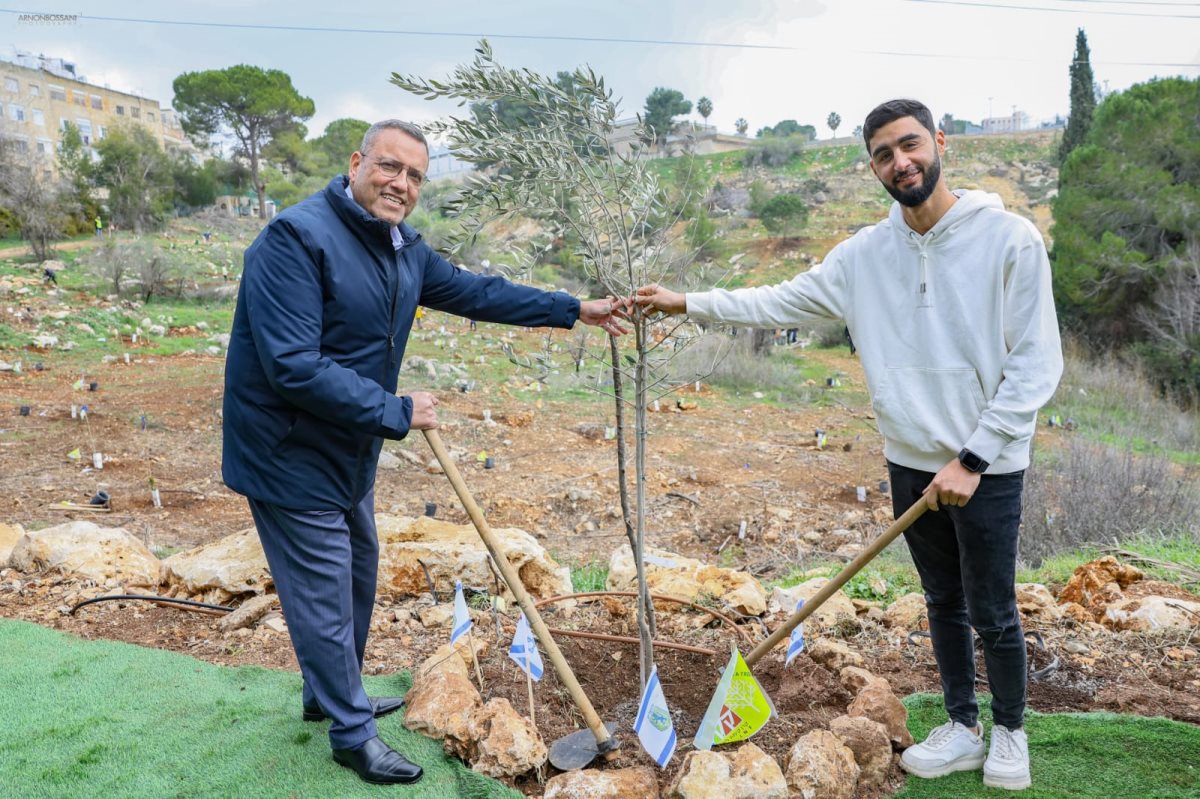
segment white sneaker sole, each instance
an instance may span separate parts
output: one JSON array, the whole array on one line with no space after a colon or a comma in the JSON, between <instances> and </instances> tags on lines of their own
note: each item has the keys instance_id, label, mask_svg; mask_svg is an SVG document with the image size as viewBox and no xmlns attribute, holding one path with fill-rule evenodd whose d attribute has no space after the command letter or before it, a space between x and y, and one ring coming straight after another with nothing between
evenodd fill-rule
<instances>
[{"instance_id":1,"label":"white sneaker sole","mask_svg":"<svg viewBox=\"0 0 1200 799\"><path fill-rule=\"evenodd\" d=\"M985 770L983 778L983 783L985 787L997 788L1009 790L1022 790L1031 787L1031 776L1027 773L1022 775L1004 776L989 774Z\"/></svg>"},{"instance_id":2,"label":"white sneaker sole","mask_svg":"<svg viewBox=\"0 0 1200 799\"><path fill-rule=\"evenodd\" d=\"M954 772L980 770L986 759L986 752L981 752L977 758L962 759L940 767L926 768L908 763L901 759L900 764L901 769L912 775L926 779L932 779L948 775Z\"/></svg>"}]
</instances>

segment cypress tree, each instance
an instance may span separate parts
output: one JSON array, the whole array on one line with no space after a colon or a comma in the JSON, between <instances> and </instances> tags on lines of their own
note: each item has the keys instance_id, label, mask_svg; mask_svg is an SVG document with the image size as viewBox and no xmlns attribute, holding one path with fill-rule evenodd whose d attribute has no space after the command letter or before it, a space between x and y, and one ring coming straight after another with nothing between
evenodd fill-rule
<instances>
[{"instance_id":1,"label":"cypress tree","mask_svg":"<svg viewBox=\"0 0 1200 799\"><path fill-rule=\"evenodd\" d=\"M1071 152L1084 141L1091 126L1096 102L1092 69L1090 63L1090 55L1085 32L1081 27L1077 32L1075 51L1070 68L1070 114L1058 155L1060 163L1064 163Z\"/></svg>"}]
</instances>

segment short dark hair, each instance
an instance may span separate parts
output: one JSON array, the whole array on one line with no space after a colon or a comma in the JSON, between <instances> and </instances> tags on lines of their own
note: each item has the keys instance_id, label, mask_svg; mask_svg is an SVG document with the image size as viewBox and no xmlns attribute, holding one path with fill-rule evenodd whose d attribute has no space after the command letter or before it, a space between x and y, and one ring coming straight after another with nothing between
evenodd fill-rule
<instances>
[{"instance_id":1,"label":"short dark hair","mask_svg":"<svg viewBox=\"0 0 1200 799\"><path fill-rule=\"evenodd\" d=\"M368 128L363 137L359 150L362 154L366 155L381 131L385 130L400 130L423 145L428 153L429 148L428 143L421 129L413 123L397 119L387 119L375 123Z\"/></svg>"},{"instance_id":2,"label":"short dark hair","mask_svg":"<svg viewBox=\"0 0 1200 799\"><path fill-rule=\"evenodd\" d=\"M913 117L929 131L932 137L937 137L932 113L929 108L919 101L901 98L887 101L877 106L867 115L863 128L863 139L870 154L870 140L879 129L896 120L905 117Z\"/></svg>"}]
</instances>

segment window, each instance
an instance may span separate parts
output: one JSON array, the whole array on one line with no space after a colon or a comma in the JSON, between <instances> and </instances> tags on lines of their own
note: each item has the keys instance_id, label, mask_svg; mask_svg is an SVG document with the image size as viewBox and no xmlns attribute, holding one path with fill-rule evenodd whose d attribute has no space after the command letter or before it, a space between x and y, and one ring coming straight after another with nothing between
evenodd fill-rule
<instances>
[{"instance_id":1,"label":"window","mask_svg":"<svg viewBox=\"0 0 1200 799\"><path fill-rule=\"evenodd\" d=\"M36 149L39 154L48 155L53 152L53 143L48 139L39 138L37 141Z\"/></svg>"},{"instance_id":2,"label":"window","mask_svg":"<svg viewBox=\"0 0 1200 799\"><path fill-rule=\"evenodd\" d=\"M60 124L59 129L64 132L67 130L69 123L70 125L70 120L64 118L60 118Z\"/></svg>"},{"instance_id":3,"label":"window","mask_svg":"<svg viewBox=\"0 0 1200 799\"><path fill-rule=\"evenodd\" d=\"M96 140L98 141L103 140L107 136L107 131L105 126L97 126Z\"/></svg>"},{"instance_id":4,"label":"window","mask_svg":"<svg viewBox=\"0 0 1200 799\"><path fill-rule=\"evenodd\" d=\"M66 101L66 92L64 87L61 86L49 85L49 95L51 100Z\"/></svg>"},{"instance_id":5,"label":"window","mask_svg":"<svg viewBox=\"0 0 1200 799\"><path fill-rule=\"evenodd\" d=\"M32 121L34 124L40 127L45 127L45 120L43 110L34 108L36 109L31 109Z\"/></svg>"},{"instance_id":6,"label":"window","mask_svg":"<svg viewBox=\"0 0 1200 799\"><path fill-rule=\"evenodd\" d=\"M25 122L25 111L24 107L16 104L9 104L10 118L15 122Z\"/></svg>"},{"instance_id":7,"label":"window","mask_svg":"<svg viewBox=\"0 0 1200 799\"><path fill-rule=\"evenodd\" d=\"M148 120L152 122L155 121L155 115L153 111L149 111L148 110L147 115Z\"/></svg>"},{"instance_id":8,"label":"window","mask_svg":"<svg viewBox=\"0 0 1200 799\"><path fill-rule=\"evenodd\" d=\"M89 119L83 118L77 118L75 121L81 135L83 144L89 147L92 143L92 127Z\"/></svg>"},{"instance_id":9,"label":"window","mask_svg":"<svg viewBox=\"0 0 1200 799\"><path fill-rule=\"evenodd\" d=\"M90 95L90 102L91 108L101 110L103 109L102 97L95 95Z\"/></svg>"},{"instance_id":10,"label":"window","mask_svg":"<svg viewBox=\"0 0 1200 799\"><path fill-rule=\"evenodd\" d=\"M35 83L28 83L28 92L31 97L40 97L40 86Z\"/></svg>"},{"instance_id":11,"label":"window","mask_svg":"<svg viewBox=\"0 0 1200 799\"><path fill-rule=\"evenodd\" d=\"M130 107L130 116L135 119L140 118L140 107L133 106L135 107Z\"/></svg>"},{"instance_id":12,"label":"window","mask_svg":"<svg viewBox=\"0 0 1200 799\"><path fill-rule=\"evenodd\" d=\"M115 105L115 113L120 116L123 116L125 113L125 107L122 105Z\"/></svg>"},{"instance_id":13,"label":"window","mask_svg":"<svg viewBox=\"0 0 1200 799\"><path fill-rule=\"evenodd\" d=\"M74 104L83 107L87 106L87 95L74 90L72 92L72 97Z\"/></svg>"},{"instance_id":14,"label":"window","mask_svg":"<svg viewBox=\"0 0 1200 799\"><path fill-rule=\"evenodd\" d=\"M19 93L19 81L15 78L5 76L4 83L5 90L10 93L17 94Z\"/></svg>"},{"instance_id":15,"label":"window","mask_svg":"<svg viewBox=\"0 0 1200 799\"><path fill-rule=\"evenodd\" d=\"M25 153L29 152L29 144L28 140L22 137L14 137L12 141L18 152Z\"/></svg>"}]
</instances>

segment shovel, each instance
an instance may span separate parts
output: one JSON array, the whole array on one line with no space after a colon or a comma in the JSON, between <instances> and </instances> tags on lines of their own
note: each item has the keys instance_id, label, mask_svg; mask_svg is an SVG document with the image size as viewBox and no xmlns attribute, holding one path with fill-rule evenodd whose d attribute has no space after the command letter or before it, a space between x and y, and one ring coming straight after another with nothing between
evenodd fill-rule
<instances>
[{"instance_id":1,"label":"shovel","mask_svg":"<svg viewBox=\"0 0 1200 799\"><path fill-rule=\"evenodd\" d=\"M575 704L582 714L588 728L568 735L554 742L549 748L549 759L552 765L563 771L578 769L587 765L599 754L611 759L619 745L613 734L616 729L616 722L602 722L545 625L516 572L505 556L445 447L437 430L430 429L423 432L440 465L450 481L503 578L529 622L533 632Z\"/></svg>"},{"instance_id":2,"label":"shovel","mask_svg":"<svg viewBox=\"0 0 1200 799\"><path fill-rule=\"evenodd\" d=\"M746 664L751 667L806 619L912 524L927 510L926 497L922 496L864 551L846 566L799 609L789 617L785 623L756 647L745 658Z\"/></svg>"}]
</instances>

